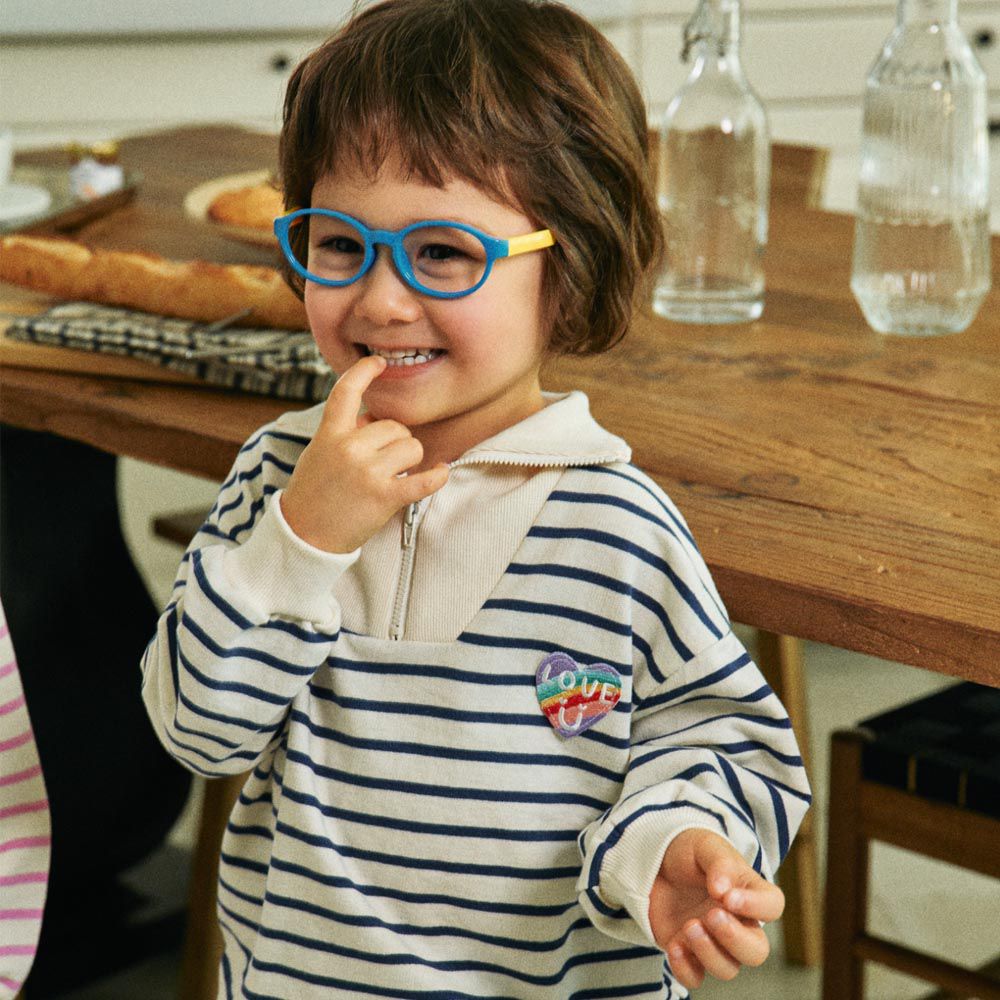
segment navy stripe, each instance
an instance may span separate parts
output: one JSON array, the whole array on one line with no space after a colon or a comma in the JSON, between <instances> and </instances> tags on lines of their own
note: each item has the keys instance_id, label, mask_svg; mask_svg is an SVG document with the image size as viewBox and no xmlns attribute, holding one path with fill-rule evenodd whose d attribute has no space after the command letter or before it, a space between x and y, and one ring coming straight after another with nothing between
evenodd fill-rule
<instances>
[{"instance_id":1,"label":"navy stripe","mask_svg":"<svg viewBox=\"0 0 1000 1000\"><path fill-rule=\"evenodd\" d=\"M510 599L491 599L484 602L483 609L506 610L564 618L592 626L614 634L628 636L631 632L630 626L593 613L570 607L548 603Z\"/></svg>"},{"instance_id":2,"label":"navy stripe","mask_svg":"<svg viewBox=\"0 0 1000 1000\"><path fill-rule=\"evenodd\" d=\"M396 753L445 759L470 761L515 766L560 766L583 770L619 784L624 778L624 774L580 758L557 754L517 753L506 751L477 751L451 747L398 741L389 741L357 737L317 724L304 713L293 708L291 718L294 723L306 726L312 735L358 749L390 753Z\"/></svg>"},{"instance_id":3,"label":"navy stripe","mask_svg":"<svg viewBox=\"0 0 1000 1000\"><path fill-rule=\"evenodd\" d=\"M585 471L618 477L625 480L652 497L663 512L693 547L697 550L697 543L681 516L665 500L658 487L652 485L646 478L645 472L630 462L628 467L634 470L639 476L630 475L617 469L599 466L586 468L580 471Z\"/></svg>"},{"instance_id":4,"label":"navy stripe","mask_svg":"<svg viewBox=\"0 0 1000 1000\"><path fill-rule=\"evenodd\" d=\"M574 991L567 1000L601 1000L613 998L642 996L652 992L662 995L663 982L653 982L629 986L586 989L581 991ZM669 996L664 999L669 1000Z\"/></svg>"},{"instance_id":5,"label":"navy stripe","mask_svg":"<svg viewBox=\"0 0 1000 1000\"><path fill-rule=\"evenodd\" d=\"M224 492L236 484L251 482L260 476L265 463L272 464L289 478L294 471L294 463L285 461L277 456L274 452L264 450L260 452L259 461L249 469L234 470L220 488L220 494ZM262 434L240 449L240 455L252 450L266 435Z\"/></svg>"},{"instance_id":6,"label":"navy stripe","mask_svg":"<svg viewBox=\"0 0 1000 1000\"><path fill-rule=\"evenodd\" d=\"M259 663L270 668L294 677L308 677L315 673L316 665L295 666L271 653L248 646L234 646L227 648L215 640L190 616L185 611L181 621L181 627L189 632L202 646L218 660L241 659Z\"/></svg>"},{"instance_id":7,"label":"navy stripe","mask_svg":"<svg viewBox=\"0 0 1000 1000\"><path fill-rule=\"evenodd\" d=\"M786 754L758 741L745 740L740 742L716 744L713 748L729 754L739 754L758 751L769 755L783 763L793 767L803 768L802 758L796 754Z\"/></svg>"},{"instance_id":8,"label":"navy stripe","mask_svg":"<svg viewBox=\"0 0 1000 1000\"><path fill-rule=\"evenodd\" d=\"M190 699L183 691L177 690L177 697L180 704L189 712L210 721L222 723L233 728L249 730L252 734L272 733L277 732L285 722L283 717L271 723L261 724L255 724L244 719L208 710ZM186 657L179 655L178 659L183 662L185 667L191 669ZM199 733L203 738L207 738L209 733Z\"/></svg>"},{"instance_id":9,"label":"navy stripe","mask_svg":"<svg viewBox=\"0 0 1000 1000\"><path fill-rule=\"evenodd\" d=\"M790 836L784 803L776 789L766 782L766 786L772 801L773 810L777 828L778 848L778 865L785 858L790 846Z\"/></svg>"},{"instance_id":10,"label":"navy stripe","mask_svg":"<svg viewBox=\"0 0 1000 1000\"><path fill-rule=\"evenodd\" d=\"M615 593L627 595L633 600L655 615L662 625L672 646L682 660L686 662L692 659L694 655L681 640L662 603L632 585L621 580L597 572L576 567L552 563L511 563L506 572L513 575L543 575L589 583ZM666 679L658 669L657 680L662 682Z\"/></svg>"},{"instance_id":11,"label":"navy stripe","mask_svg":"<svg viewBox=\"0 0 1000 1000\"><path fill-rule=\"evenodd\" d=\"M491 788L456 787L399 780L381 779L353 774L340 769L316 763L306 755L298 751L288 750L286 756L289 761L305 766L315 775L344 784L433 798L452 798L460 800L517 803L541 805L579 805L599 812L608 806L607 802L587 795L553 792L521 792Z\"/></svg>"},{"instance_id":12,"label":"navy stripe","mask_svg":"<svg viewBox=\"0 0 1000 1000\"><path fill-rule=\"evenodd\" d=\"M442 824L367 814L322 803L314 796L302 793L285 785L283 789L283 796L295 802L315 809L324 816L362 825L432 836L461 837L502 842L506 841L536 843L575 841L578 830L543 829L539 830L518 830L455 824Z\"/></svg>"},{"instance_id":13,"label":"navy stripe","mask_svg":"<svg viewBox=\"0 0 1000 1000\"><path fill-rule=\"evenodd\" d=\"M592 529L576 528L558 528L537 525L529 529L528 537L555 539L570 539L588 541L623 551L662 572L670 581L676 592L715 638L722 638L723 634L713 620L708 616L690 588L677 574L666 560L625 539L611 533Z\"/></svg>"},{"instance_id":14,"label":"navy stripe","mask_svg":"<svg viewBox=\"0 0 1000 1000\"><path fill-rule=\"evenodd\" d=\"M677 773L660 775L654 784L669 780L688 781L700 774L708 774L715 778L722 778L736 795L739 804L744 807L745 812L737 805L706 789L704 790L756 834L756 827L751 808L747 802L731 766L725 759L712 751L711 756L722 770L721 774L711 763L703 762L692 765L684 771ZM691 747L666 747L648 754L633 763L632 775L642 765L675 753L691 753ZM653 785L646 785L629 795L629 798Z\"/></svg>"},{"instance_id":15,"label":"navy stripe","mask_svg":"<svg viewBox=\"0 0 1000 1000\"><path fill-rule=\"evenodd\" d=\"M218 691L228 691L243 695L266 704L278 706L287 706L292 699L292 695L287 696L270 692L242 682L217 680L198 670L185 655L181 654L180 658L185 670L201 684L211 690Z\"/></svg>"},{"instance_id":16,"label":"navy stripe","mask_svg":"<svg viewBox=\"0 0 1000 1000\"><path fill-rule=\"evenodd\" d=\"M763 774L752 768L744 766L743 769L759 778L763 782L778 789L783 792L796 798L808 805L811 804L813 797L809 791L805 791L795 788L777 780L772 776Z\"/></svg>"},{"instance_id":17,"label":"navy stripe","mask_svg":"<svg viewBox=\"0 0 1000 1000\"><path fill-rule=\"evenodd\" d=\"M470 893L478 898L457 897L441 893L422 893L355 882L345 877L324 874L272 855L271 868L304 878L327 888L349 889L364 896L388 898L421 905L449 906L459 909L546 919L563 916L578 905L575 896L565 903L541 905L512 903L506 900L491 900L484 898L482 892ZM580 872L579 866L569 869L519 869L505 866L467 865L455 863L439 863L376 852L347 849L323 837L309 836L309 842L319 841L341 856L417 870L429 870L491 878L514 878L530 881L576 880ZM279 821L278 832L303 841L302 833ZM239 859L223 853L223 859L230 864Z\"/></svg>"},{"instance_id":18,"label":"navy stripe","mask_svg":"<svg viewBox=\"0 0 1000 1000\"><path fill-rule=\"evenodd\" d=\"M733 693L718 694L712 693L699 694L675 703L673 707L678 708L706 701L728 702L734 704L753 704L765 700L774 695L773 691L766 683L746 695L737 695Z\"/></svg>"},{"instance_id":19,"label":"navy stripe","mask_svg":"<svg viewBox=\"0 0 1000 1000\"><path fill-rule=\"evenodd\" d=\"M589 888L594 889L599 885L601 868L606 855L620 840L629 826L644 815L657 812L668 812L680 809L691 809L704 813L713 818L724 832L728 829L723 816L697 803L684 801L676 801L662 804L654 803L640 808L615 825L605 837L595 852L592 861L588 881Z\"/></svg>"},{"instance_id":20,"label":"navy stripe","mask_svg":"<svg viewBox=\"0 0 1000 1000\"><path fill-rule=\"evenodd\" d=\"M210 521L206 521L198 530L198 536L207 535L217 538L223 541L232 542L233 540L228 534L221 531L215 524ZM194 549L188 549L182 558L181 563L182 565L189 560L196 550Z\"/></svg>"},{"instance_id":21,"label":"navy stripe","mask_svg":"<svg viewBox=\"0 0 1000 1000\"><path fill-rule=\"evenodd\" d=\"M219 501L223 497L221 492L215 506L210 513L208 520L216 524L220 523L224 516L239 508L248 501L250 502L249 510L255 515L261 509L264 500L271 496L283 487L272 484L263 484L259 498L251 500L249 495L241 490L237 494L234 499L219 507ZM238 534L248 526L248 521L232 529L224 536L234 541ZM254 478L256 474L254 474L245 478Z\"/></svg>"},{"instance_id":22,"label":"navy stripe","mask_svg":"<svg viewBox=\"0 0 1000 1000\"><path fill-rule=\"evenodd\" d=\"M707 675L701 677L689 683L643 699L642 706L643 711L663 706L678 699L691 692L711 687L717 684L736 673L741 669L752 664L749 654L744 651L741 655ZM758 687L754 693L755 700L759 700L756 693L762 689ZM767 694L773 693L768 686ZM730 697L724 694L722 698Z\"/></svg>"},{"instance_id":23,"label":"navy stripe","mask_svg":"<svg viewBox=\"0 0 1000 1000\"><path fill-rule=\"evenodd\" d=\"M660 735L659 739L673 739L708 725L713 725L739 719L768 728L788 730L792 729L790 721L786 718L775 718L767 716L758 716L745 713L732 713L702 718L688 725L675 730L667 730Z\"/></svg>"},{"instance_id":24,"label":"navy stripe","mask_svg":"<svg viewBox=\"0 0 1000 1000\"><path fill-rule=\"evenodd\" d=\"M226 536L231 542L236 542L256 524L266 502L266 490L262 495L250 503L247 509L248 515L244 520L229 526L226 530Z\"/></svg>"},{"instance_id":25,"label":"navy stripe","mask_svg":"<svg viewBox=\"0 0 1000 1000\"><path fill-rule=\"evenodd\" d=\"M383 700L363 699L339 695L329 689L313 686L312 693L317 699L332 702L341 708L376 713L435 718L455 722L470 722L504 726L523 726L547 728L551 725L540 709L537 713L490 712L455 709L432 705ZM590 737L597 739L601 735L589 730L574 738L583 739ZM619 701L613 711L629 711L629 704ZM627 740L613 740L610 745L627 747Z\"/></svg>"},{"instance_id":26,"label":"navy stripe","mask_svg":"<svg viewBox=\"0 0 1000 1000\"><path fill-rule=\"evenodd\" d=\"M485 647L536 650L543 653L564 652L579 663L586 665L605 663L616 668L622 676L632 676L632 663L617 662L561 644L541 640L506 636L496 636L465 631L459 636L457 641Z\"/></svg>"},{"instance_id":27,"label":"navy stripe","mask_svg":"<svg viewBox=\"0 0 1000 1000\"><path fill-rule=\"evenodd\" d=\"M557 938L540 941L500 936L473 931L461 926L436 925L428 926L388 922L372 916L360 916L344 914L326 907L268 891L265 895L265 902L281 908L302 912L331 922L348 926L383 929L404 937L453 937L478 941L491 946L531 953L539 953L556 951L565 946L573 932L583 929L594 929L586 917L576 920ZM246 901L260 905L260 901L247 896ZM228 887L237 897L243 895Z\"/></svg>"},{"instance_id":28,"label":"navy stripe","mask_svg":"<svg viewBox=\"0 0 1000 1000\"><path fill-rule=\"evenodd\" d=\"M666 677L656 662L651 645L645 639L638 635L632 635L632 646L642 655L646 662L647 668L656 683L662 683L666 682ZM642 703L634 690L632 694L634 708L638 709Z\"/></svg>"},{"instance_id":29,"label":"navy stripe","mask_svg":"<svg viewBox=\"0 0 1000 1000\"><path fill-rule=\"evenodd\" d=\"M266 633L272 631L285 634L305 643L333 643L339 635L339 631L331 634L304 627L288 621L274 619L266 622L254 623L241 614L219 594L209 581L203 566L203 554L201 550L195 550L191 552L192 559L191 563L197 581L205 596L225 617L242 630L258 629Z\"/></svg>"},{"instance_id":30,"label":"navy stripe","mask_svg":"<svg viewBox=\"0 0 1000 1000\"><path fill-rule=\"evenodd\" d=\"M195 579L209 601L225 617L235 625L242 630L248 630L254 627L254 623L240 613L228 602L223 599L210 584L203 566L203 555L201 550L194 550L192 554L191 564Z\"/></svg>"},{"instance_id":31,"label":"navy stripe","mask_svg":"<svg viewBox=\"0 0 1000 1000\"><path fill-rule=\"evenodd\" d=\"M658 954L647 948L631 948L574 955L567 958L556 972L546 975L535 975L493 963L471 960L445 960L437 961L403 953L389 954L378 954L263 926L257 933L262 937L295 945L320 953L334 955L383 966L416 966L430 968L443 972L484 972L506 977L521 982L542 986L557 986L570 970L577 966L626 961ZM317 985L340 986L343 981L308 973L285 966L254 961L253 968L262 971L273 971ZM221 904L226 913L240 918Z\"/></svg>"},{"instance_id":32,"label":"navy stripe","mask_svg":"<svg viewBox=\"0 0 1000 1000\"><path fill-rule=\"evenodd\" d=\"M535 687L536 681L534 673L526 673L507 675L499 675L479 670L464 670L433 664L350 659L338 656L335 651L327 663L333 671L354 671L369 675L379 675L427 677L460 683L487 686L522 687Z\"/></svg>"},{"instance_id":33,"label":"navy stripe","mask_svg":"<svg viewBox=\"0 0 1000 1000\"><path fill-rule=\"evenodd\" d=\"M277 440L284 440L296 442L301 442L303 445L308 444L308 440L275 430L272 424L267 424L256 431L239 450L238 454L242 455L254 449L260 442L266 438L273 438Z\"/></svg>"},{"instance_id":34,"label":"navy stripe","mask_svg":"<svg viewBox=\"0 0 1000 1000\"><path fill-rule=\"evenodd\" d=\"M676 518L669 524L644 508L621 497L609 494L578 492L563 490L555 490L550 495L550 500L584 504L594 504L608 506L631 513L661 528L672 537L677 538L675 530ZM685 541L692 545L694 541L689 532L684 532Z\"/></svg>"},{"instance_id":35,"label":"navy stripe","mask_svg":"<svg viewBox=\"0 0 1000 1000\"><path fill-rule=\"evenodd\" d=\"M184 758L187 765L207 777L214 777L218 775L218 766L232 760L246 760L250 765L258 758L262 750L240 750L218 757L213 756L193 745L181 741L172 733L166 733L172 747L181 752L176 755ZM203 763L210 766L210 770L203 768L190 759L191 754Z\"/></svg>"}]
</instances>

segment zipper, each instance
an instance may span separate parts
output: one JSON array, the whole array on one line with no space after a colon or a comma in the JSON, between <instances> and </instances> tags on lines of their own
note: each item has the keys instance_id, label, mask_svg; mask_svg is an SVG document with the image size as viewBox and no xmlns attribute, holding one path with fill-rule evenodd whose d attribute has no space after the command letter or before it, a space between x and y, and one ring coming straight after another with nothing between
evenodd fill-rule
<instances>
[{"instance_id":1,"label":"zipper","mask_svg":"<svg viewBox=\"0 0 1000 1000\"><path fill-rule=\"evenodd\" d=\"M492 453L483 455L474 455L458 459L448 464L453 468L475 464L486 464L504 466L528 466L546 469L563 467L568 468L580 465L601 465L624 461L622 454L611 454L595 456L586 456L575 459L571 457L559 458L527 455L509 456L502 457Z\"/></svg>"},{"instance_id":2,"label":"zipper","mask_svg":"<svg viewBox=\"0 0 1000 1000\"><path fill-rule=\"evenodd\" d=\"M407 608L412 582L417 537L420 523L428 498L407 505L403 512L401 538L402 558L389 628L389 639L397 641L402 640L405 629ZM568 467L574 464L571 458L559 459L528 455L505 455L488 454L468 456L450 463L451 468L474 464L485 464L511 466L534 466L540 468ZM597 457L591 456L586 459L586 464L602 464L623 460L621 455L609 454Z\"/></svg>"},{"instance_id":3,"label":"zipper","mask_svg":"<svg viewBox=\"0 0 1000 1000\"><path fill-rule=\"evenodd\" d=\"M402 535L402 556L399 579L397 585L389 631L390 640L401 640L405 628L406 612L412 581L416 541L423 501L418 501L408 505L403 512Z\"/></svg>"}]
</instances>

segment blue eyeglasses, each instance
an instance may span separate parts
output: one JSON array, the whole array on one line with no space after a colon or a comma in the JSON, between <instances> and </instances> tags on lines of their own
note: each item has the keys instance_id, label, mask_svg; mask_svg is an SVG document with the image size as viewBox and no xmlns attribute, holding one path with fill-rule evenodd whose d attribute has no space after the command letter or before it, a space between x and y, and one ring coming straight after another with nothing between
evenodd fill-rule
<instances>
[{"instance_id":1,"label":"blue eyeglasses","mask_svg":"<svg viewBox=\"0 0 1000 1000\"><path fill-rule=\"evenodd\" d=\"M458 298L475 292L487 279L496 260L553 246L556 240L548 229L509 239L496 238L463 223L437 220L420 221L399 230L374 230L347 214L327 209L306 208L293 211L274 220L274 231L289 265L300 277L321 285L340 287L352 284L369 271L376 259L376 247L381 244L389 247L398 273L408 285L423 294L442 299Z\"/></svg>"}]
</instances>

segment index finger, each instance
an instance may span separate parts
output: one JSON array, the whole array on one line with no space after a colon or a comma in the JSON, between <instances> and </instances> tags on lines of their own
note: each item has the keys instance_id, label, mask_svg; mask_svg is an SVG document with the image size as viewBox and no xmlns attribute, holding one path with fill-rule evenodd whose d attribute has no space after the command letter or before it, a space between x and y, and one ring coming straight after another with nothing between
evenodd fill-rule
<instances>
[{"instance_id":1,"label":"index finger","mask_svg":"<svg viewBox=\"0 0 1000 1000\"><path fill-rule=\"evenodd\" d=\"M721 901L729 911L735 915L759 921L770 922L779 919L783 913L785 901L783 892L779 887L763 879L754 888L738 887L727 892Z\"/></svg>"},{"instance_id":2,"label":"index finger","mask_svg":"<svg viewBox=\"0 0 1000 1000\"><path fill-rule=\"evenodd\" d=\"M329 395L323 411L323 423L335 430L345 433L356 429L358 415L361 409L363 396L370 385L385 369L387 362L382 356L371 355L361 358L337 379Z\"/></svg>"}]
</instances>

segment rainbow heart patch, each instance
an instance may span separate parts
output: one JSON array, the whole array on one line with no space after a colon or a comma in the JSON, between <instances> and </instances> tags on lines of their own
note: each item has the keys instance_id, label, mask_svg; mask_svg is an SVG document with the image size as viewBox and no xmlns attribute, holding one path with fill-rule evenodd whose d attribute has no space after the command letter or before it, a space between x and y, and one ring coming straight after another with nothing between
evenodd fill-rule
<instances>
[{"instance_id":1,"label":"rainbow heart patch","mask_svg":"<svg viewBox=\"0 0 1000 1000\"><path fill-rule=\"evenodd\" d=\"M554 729L564 737L578 735L598 722L612 710L620 699L622 682L620 673L612 666L601 663L585 666L578 665L567 653L558 652L549 655L541 663L536 673L536 693L540 706Z\"/></svg>"}]
</instances>

